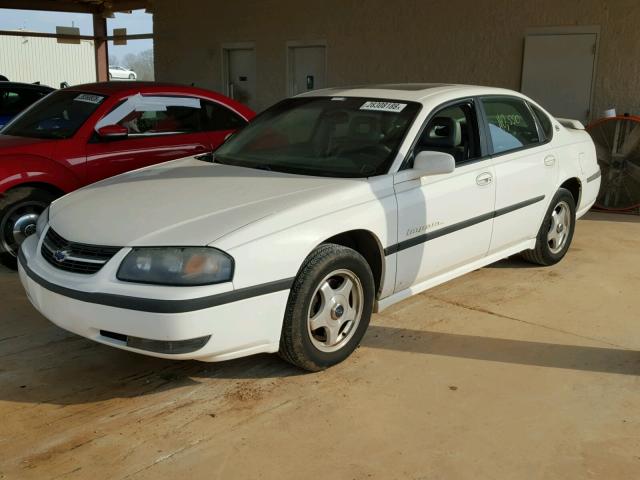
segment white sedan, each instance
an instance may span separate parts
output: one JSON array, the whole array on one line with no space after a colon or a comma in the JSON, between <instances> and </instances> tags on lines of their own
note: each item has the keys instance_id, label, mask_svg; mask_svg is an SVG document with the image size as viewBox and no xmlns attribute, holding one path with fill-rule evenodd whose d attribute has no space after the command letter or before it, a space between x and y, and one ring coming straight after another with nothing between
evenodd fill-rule
<instances>
[{"instance_id":1,"label":"white sedan","mask_svg":"<svg viewBox=\"0 0 640 480\"><path fill-rule=\"evenodd\" d=\"M121 66L109 66L108 73L110 80L115 79L122 80L120 79L137 80L137 75L134 71Z\"/></svg>"},{"instance_id":2,"label":"white sedan","mask_svg":"<svg viewBox=\"0 0 640 480\"><path fill-rule=\"evenodd\" d=\"M313 372L348 358L364 336L372 313L448 280L517 253L542 266L560 262L570 246L576 222L594 204L601 180L592 140L577 121L555 119L536 103L516 92L477 86L427 85L389 85L316 91L283 101L268 109L211 155L176 160L104 180L59 199L40 218L36 234L25 241L19 255L20 277L32 303L42 314L61 327L106 345L164 358L218 361L264 352L279 352L286 360Z\"/></svg>"}]
</instances>

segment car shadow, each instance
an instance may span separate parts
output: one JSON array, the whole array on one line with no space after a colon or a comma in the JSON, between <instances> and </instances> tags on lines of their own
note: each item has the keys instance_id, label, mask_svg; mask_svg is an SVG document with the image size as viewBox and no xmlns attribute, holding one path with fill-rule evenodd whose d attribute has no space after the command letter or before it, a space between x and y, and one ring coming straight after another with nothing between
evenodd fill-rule
<instances>
[{"instance_id":1,"label":"car shadow","mask_svg":"<svg viewBox=\"0 0 640 480\"><path fill-rule=\"evenodd\" d=\"M492 269L496 268L501 269L520 269L541 268L540 265L533 264L524 260L523 258L517 255L515 255L499 261L492 264L490 264L482 268L488 268Z\"/></svg>"},{"instance_id":2,"label":"car shadow","mask_svg":"<svg viewBox=\"0 0 640 480\"><path fill-rule=\"evenodd\" d=\"M580 221L591 221L606 222L629 223L640 223L640 215L634 214L599 211L592 210L586 214Z\"/></svg>"},{"instance_id":3,"label":"car shadow","mask_svg":"<svg viewBox=\"0 0 640 480\"><path fill-rule=\"evenodd\" d=\"M134 398L201 384L216 379L248 380L257 379L270 379L308 375L301 370L284 362L276 355L260 355L219 363L205 363L193 361L171 361L144 356L108 347L65 333L54 345L26 348L18 352L2 355L0 351L0 400L34 404L45 403L61 405L84 404L119 398ZM640 353L632 350L549 343L497 338L371 325L362 344L366 349L395 351L523 365L627 375L640 375ZM42 352L53 347L61 348L64 352Z\"/></svg>"},{"instance_id":4,"label":"car shadow","mask_svg":"<svg viewBox=\"0 0 640 480\"><path fill-rule=\"evenodd\" d=\"M178 361L156 358L112 348L60 330L53 326L46 325L33 334L13 335L5 330L0 338L0 401L6 401L37 404L44 403L63 405L83 404L119 398L133 398L200 384L207 380L218 379L247 380L287 377L303 375L303 371L283 361L276 355L260 355L219 363L207 363L195 361ZM20 347L10 346L12 342L20 342Z\"/></svg>"},{"instance_id":5,"label":"car shadow","mask_svg":"<svg viewBox=\"0 0 640 480\"><path fill-rule=\"evenodd\" d=\"M597 347L539 342L468 335L372 325L362 345L369 348L398 351L513 364L538 366L542 367L628 375L640 375L640 352L621 348Z\"/></svg>"}]
</instances>

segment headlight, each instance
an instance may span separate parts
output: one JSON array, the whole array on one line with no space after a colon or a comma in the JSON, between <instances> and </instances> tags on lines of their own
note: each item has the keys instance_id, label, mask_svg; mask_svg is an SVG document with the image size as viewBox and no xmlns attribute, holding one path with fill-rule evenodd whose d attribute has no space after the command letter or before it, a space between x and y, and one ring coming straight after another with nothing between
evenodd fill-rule
<instances>
[{"instance_id":1,"label":"headlight","mask_svg":"<svg viewBox=\"0 0 640 480\"><path fill-rule=\"evenodd\" d=\"M234 263L232 257L221 251L210 247L152 247L150 248L134 248L125 258L120 265L117 275L118 279L124 281L150 284L184 286L198 286L232 281Z\"/></svg>"},{"instance_id":2,"label":"headlight","mask_svg":"<svg viewBox=\"0 0 640 480\"><path fill-rule=\"evenodd\" d=\"M38 218L36 225L36 233L37 239L41 237L49 221L49 207L47 207L40 215Z\"/></svg>"}]
</instances>

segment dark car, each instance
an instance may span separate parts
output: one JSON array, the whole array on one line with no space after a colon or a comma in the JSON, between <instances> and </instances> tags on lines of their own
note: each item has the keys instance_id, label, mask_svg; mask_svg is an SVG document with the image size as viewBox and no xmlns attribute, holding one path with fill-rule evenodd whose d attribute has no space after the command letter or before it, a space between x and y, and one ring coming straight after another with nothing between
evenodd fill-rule
<instances>
[{"instance_id":1,"label":"dark car","mask_svg":"<svg viewBox=\"0 0 640 480\"><path fill-rule=\"evenodd\" d=\"M11 119L34 103L42 98L54 90L53 88L47 86L14 82L0 81L0 129L11 120Z\"/></svg>"}]
</instances>

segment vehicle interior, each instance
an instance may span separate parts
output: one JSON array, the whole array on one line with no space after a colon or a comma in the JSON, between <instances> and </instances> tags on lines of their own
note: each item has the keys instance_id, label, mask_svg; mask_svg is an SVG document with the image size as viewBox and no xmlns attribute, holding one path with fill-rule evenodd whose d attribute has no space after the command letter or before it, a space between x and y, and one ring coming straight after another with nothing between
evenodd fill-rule
<instances>
[{"instance_id":1,"label":"vehicle interior","mask_svg":"<svg viewBox=\"0 0 640 480\"><path fill-rule=\"evenodd\" d=\"M419 107L415 104L407 104L401 112L383 111L368 111L361 108L365 100L356 98L337 101L329 99L318 99L306 105L284 112L264 130L251 135L252 139L241 149L243 155L254 160L263 160L278 166L285 163L290 166L309 168L313 170L343 172L351 176L367 176L379 173L381 166L388 163L401 142Z\"/></svg>"},{"instance_id":2,"label":"vehicle interior","mask_svg":"<svg viewBox=\"0 0 640 480\"><path fill-rule=\"evenodd\" d=\"M458 166L481 156L477 120L473 106L470 102L445 108L436 114L424 130L416 146L415 152L426 151L438 151L452 155Z\"/></svg>"}]
</instances>

